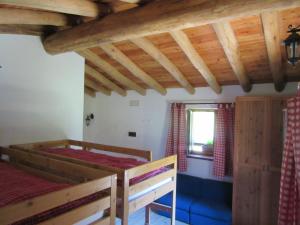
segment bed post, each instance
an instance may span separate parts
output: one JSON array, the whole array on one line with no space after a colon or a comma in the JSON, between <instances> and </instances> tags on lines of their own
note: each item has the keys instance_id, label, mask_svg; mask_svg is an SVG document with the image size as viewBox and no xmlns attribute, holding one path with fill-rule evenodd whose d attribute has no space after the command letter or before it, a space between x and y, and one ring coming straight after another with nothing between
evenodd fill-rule
<instances>
[{"instance_id":1,"label":"bed post","mask_svg":"<svg viewBox=\"0 0 300 225\"><path fill-rule=\"evenodd\" d=\"M114 175L112 176L111 177L111 191L110 195L111 193L110 206L110 225L115 225L116 211L116 201L117 185L117 177L118 176Z\"/></svg>"},{"instance_id":2,"label":"bed post","mask_svg":"<svg viewBox=\"0 0 300 225\"><path fill-rule=\"evenodd\" d=\"M150 151L148 158L149 162L152 162L153 158L152 151Z\"/></svg>"},{"instance_id":3,"label":"bed post","mask_svg":"<svg viewBox=\"0 0 300 225\"><path fill-rule=\"evenodd\" d=\"M174 181L175 185L173 190L172 193L172 197L171 214L171 225L175 225L176 219L175 221L176 215L176 195L177 179L177 173L174 176ZM176 158L174 165L174 170L175 168L177 172L177 157Z\"/></svg>"},{"instance_id":4,"label":"bed post","mask_svg":"<svg viewBox=\"0 0 300 225\"><path fill-rule=\"evenodd\" d=\"M150 221L151 211L151 206L149 205L148 204L145 208L145 225L150 225Z\"/></svg>"},{"instance_id":5,"label":"bed post","mask_svg":"<svg viewBox=\"0 0 300 225\"><path fill-rule=\"evenodd\" d=\"M122 196L122 213L121 217L122 223L120 224L124 225L128 225L129 213L129 204L128 200L129 196L129 181L127 173L127 171L124 171L123 178L123 183L122 181L123 188L122 186L123 191Z\"/></svg>"}]
</instances>

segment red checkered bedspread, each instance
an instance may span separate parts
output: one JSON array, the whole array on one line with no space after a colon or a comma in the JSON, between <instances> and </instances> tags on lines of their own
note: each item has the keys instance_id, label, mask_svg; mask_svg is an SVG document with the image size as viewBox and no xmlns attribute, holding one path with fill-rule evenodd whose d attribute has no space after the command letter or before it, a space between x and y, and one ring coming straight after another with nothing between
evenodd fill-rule
<instances>
[{"instance_id":1,"label":"red checkered bedspread","mask_svg":"<svg viewBox=\"0 0 300 225\"><path fill-rule=\"evenodd\" d=\"M0 207L10 204L19 202L28 199L45 194L51 192L59 190L69 186L68 184L61 184L52 182L29 174L24 171L15 168L7 163L1 162L0 163Z\"/></svg>"},{"instance_id":2,"label":"red checkered bedspread","mask_svg":"<svg viewBox=\"0 0 300 225\"><path fill-rule=\"evenodd\" d=\"M124 169L128 169L141 165L146 163L144 162L136 159L111 156L104 154L96 153L87 151L77 150L70 148L51 148L53 149L49 149L45 150L46 152L59 155L82 160L102 165L118 168ZM164 171L165 171L165 167L160 169L156 170L138 177L134 178L130 180L130 184L135 184L154 176Z\"/></svg>"},{"instance_id":3,"label":"red checkered bedspread","mask_svg":"<svg viewBox=\"0 0 300 225\"><path fill-rule=\"evenodd\" d=\"M0 161L0 207L2 207L19 202L48 193L60 190L71 186L69 184L65 184L52 182L30 174L23 171L15 168L7 163ZM14 225L23 225L36 224L59 215L72 209L93 201L101 197L101 193L97 193L81 199L80 199L53 209L25 219L21 221L14 223Z\"/></svg>"}]
</instances>

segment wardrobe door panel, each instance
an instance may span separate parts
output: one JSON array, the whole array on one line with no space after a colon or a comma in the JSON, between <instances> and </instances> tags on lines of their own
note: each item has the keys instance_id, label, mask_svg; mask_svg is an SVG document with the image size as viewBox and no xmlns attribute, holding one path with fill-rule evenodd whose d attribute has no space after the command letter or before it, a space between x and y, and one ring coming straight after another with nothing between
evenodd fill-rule
<instances>
[{"instance_id":1,"label":"wardrobe door panel","mask_svg":"<svg viewBox=\"0 0 300 225\"><path fill-rule=\"evenodd\" d=\"M266 109L265 100L264 98L257 98L252 101L238 101L237 105L236 116L236 122L237 124L235 133L236 137L236 148L238 151L236 152L237 156L238 163L247 164L260 165L262 158L262 148L264 144L265 121L265 117L264 117Z\"/></svg>"},{"instance_id":2,"label":"wardrobe door panel","mask_svg":"<svg viewBox=\"0 0 300 225\"><path fill-rule=\"evenodd\" d=\"M236 211L234 220L236 225L250 225L259 224L260 204L261 195L260 188L261 174L260 169L255 169L244 166L240 166L239 169L239 175L234 182L237 182L235 199L236 205Z\"/></svg>"},{"instance_id":3,"label":"wardrobe door panel","mask_svg":"<svg viewBox=\"0 0 300 225\"><path fill-rule=\"evenodd\" d=\"M280 187L279 189L280 181L280 172L276 171L272 171L264 170L261 177L262 178L261 183L262 184L261 189L262 196L261 201L261 215L260 224L263 225L277 225L278 212L279 202L279 197Z\"/></svg>"},{"instance_id":4,"label":"wardrobe door panel","mask_svg":"<svg viewBox=\"0 0 300 225\"><path fill-rule=\"evenodd\" d=\"M280 175L282 159L284 137L283 136L283 110L285 106L286 98L278 97L272 97L268 103L270 108L268 111L269 119L269 125L266 127L269 131L269 135L265 137L268 142L264 151L262 179L262 205L261 207L263 212L261 220L261 224L273 225L277 225L278 211L279 200L280 184Z\"/></svg>"},{"instance_id":5,"label":"wardrobe door panel","mask_svg":"<svg viewBox=\"0 0 300 225\"><path fill-rule=\"evenodd\" d=\"M284 110L286 103L285 105L286 100L281 98L275 98L273 99L272 100L272 116L271 121L272 119L270 131L271 131L271 136L269 152L269 160L268 165L269 163L272 168L276 168L280 169L281 168L282 158L283 148L284 136L283 132L284 122L284 115L283 108Z\"/></svg>"},{"instance_id":6,"label":"wardrobe door panel","mask_svg":"<svg viewBox=\"0 0 300 225\"><path fill-rule=\"evenodd\" d=\"M268 131L266 127L268 123L267 111L270 109L267 103L268 99L263 97L253 97L249 98L238 98L236 106L235 137L234 171L234 197L233 201L234 207L233 211L234 215L234 225L256 225L261 224L261 201L262 197L261 186L262 179L261 174L263 169L262 164L264 153L264 147L265 149L267 144L266 137Z\"/></svg>"}]
</instances>

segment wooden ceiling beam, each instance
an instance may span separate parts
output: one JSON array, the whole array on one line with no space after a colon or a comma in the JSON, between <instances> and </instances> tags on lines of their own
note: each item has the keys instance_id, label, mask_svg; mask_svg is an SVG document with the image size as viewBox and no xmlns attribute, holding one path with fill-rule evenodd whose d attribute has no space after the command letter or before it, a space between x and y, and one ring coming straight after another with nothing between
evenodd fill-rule
<instances>
[{"instance_id":1,"label":"wooden ceiling beam","mask_svg":"<svg viewBox=\"0 0 300 225\"><path fill-rule=\"evenodd\" d=\"M96 98L96 94L94 90L86 86L84 88L85 95L86 94L94 98L95 96Z\"/></svg>"},{"instance_id":2,"label":"wooden ceiling beam","mask_svg":"<svg viewBox=\"0 0 300 225\"><path fill-rule=\"evenodd\" d=\"M285 79L283 69L281 53L281 42L280 38L279 21L278 14L275 10L270 12L266 12L261 15L266 45L268 54L269 63L274 82L275 88L277 91L281 91L284 89L285 85Z\"/></svg>"},{"instance_id":3,"label":"wooden ceiling beam","mask_svg":"<svg viewBox=\"0 0 300 225\"><path fill-rule=\"evenodd\" d=\"M0 25L0 34L16 34L29 35L40 36L42 35L44 30L44 26L28 25Z\"/></svg>"},{"instance_id":4,"label":"wooden ceiling beam","mask_svg":"<svg viewBox=\"0 0 300 225\"><path fill-rule=\"evenodd\" d=\"M145 38L137 38L135 39L131 39L130 41L132 42L152 57L170 73L179 84L187 90L190 94L194 94L196 90L192 86L187 80L178 68L153 44L148 40Z\"/></svg>"},{"instance_id":5,"label":"wooden ceiling beam","mask_svg":"<svg viewBox=\"0 0 300 225\"><path fill-rule=\"evenodd\" d=\"M111 94L111 91L109 89L102 87L96 83L86 78L85 79L85 86L86 86L96 91L98 91L108 96L112 95Z\"/></svg>"},{"instance_id":6,"label":"wooden ceiling beam","mask_svg":"<svg viewBox=\"0 0 300 225\"><path fill-rule=\"evenodd\" d=\"M146 90L134 82L129 79L124 75L121 73L111 65L90 50L86 50L82 51L78 51L78 55L79 54L86 59L90 61L109 75L115 80L119 82L125 86L131 89L136 91L142 95L144 95L146 94Z\"/></svg>"},{"instance_id":7,"label":"wooden ceiling beam","mask_svg":"<svg viewBox=\"0 0 300 225\"><path fill-rule=\"evenodd\" d=\"M177 30L219 22L239 17L243 17L258 14L268 10L283 9L292 8L300 6L300 0L270 0L266 1L258 0L247 0L247 2L240 0L228 0L224 1L214 0L207 1L201 0L180 1L176 0L165 0L161 1L153 1L143 7L138 7L130 10L109 15L100 20L89 22L64 31L60 31L46 38L44 42L44 47L49 53L53 54L84 49L96 46L102 43L109 43L136 38L143 36Z\"/></svg>"},{"instance_id":8,"label":"wooden ceiling beam","mask_svg":"<svg viewBox=\"0 0 300 225\"><path fill-rule=\"evenodd\" d=\"M251 90L252 86L241 59L239 45L233 30L229 22L220 22L222 23L217 23L213 24L213 27L222 46L229 62L233 70L235 75L239 81L240 84L245 92L249 92Z\"/></svg>"},{"instance_id":9,"label":"wooden ceiling beam","mask_svg":"<svg viewBox=\"0 0 300 225\"><path fill-rule=\"evenodd\" d=\"M193 46L187 35L182 31L178 30L179 31L174 31L170 32L171 35L176 42L180 47L185 54L189 59L193 65L201 74L211 88L218 94L220 94L222 89L220 85L218 83L215 77L206 64L203 59L198 53L194 47Z\"/></svg>"},{"instance_id":10,"label":"wooden ceiling beam","mask_svg":"<svg viewBox=\"0 0 300 225\"><path fill-rule=\"evenodd\" d=\"M132 74L141 80L150 87L151 87L163 95L166 95L167 92L165 88L162 86L154 79L139 67L121 51L113 45L111 44L103 44L99 46L101 47L101 49L111 57L118 62L123 66L129 70Z\"/></svg>"},{"instance_id":11,"label":"wooden ceiling beam","mask_svg":"<svg viewBox=\"0 0 300 225\"><path fill-rule=\"evenodd\" d=\"M114 83L108 79L102 74L98 71L91 67L87 65L85 65L85 73L92 77L100 83L101 83L108 88L115 91L119 94L123 96L125 96L127 95L126 90L123 89L118 86Z\"/></svg>"},{"instance_id":12,"label":"wooden ceiling beam","mask_svg":"<svg viewBox=\"0 0 300 225\"><path fill-rule=\"evenodd\" d=\"M106 14L108 10L109 10L107 5L96 3L92 1L84 0L1 0L0 3L13 6L17 6L35 9L51 11L63 13L83 16L90 17L98 17L99 15Z\"/></svg>"},{"instance_id":13,"label":"wooden ceiling beam","mask_svg":"<svg viewBox=\"0 0 300 225\"><path fill-rule=\"evenodd\" d=\"M67 26L68 24L68 18L66 15L58 13L41 11L24 9L6 8L0 8L0 24L5 25L13 24L24 25L42 25L63 26Z\"/></svg>"}]
</instances>

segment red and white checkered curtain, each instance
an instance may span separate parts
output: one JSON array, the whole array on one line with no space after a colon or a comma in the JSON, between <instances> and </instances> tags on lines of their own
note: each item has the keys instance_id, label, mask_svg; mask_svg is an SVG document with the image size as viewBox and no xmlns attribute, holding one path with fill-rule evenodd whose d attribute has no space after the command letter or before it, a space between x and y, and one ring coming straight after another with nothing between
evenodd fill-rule
<instances>
[{"instance_id":1,"label":"red and white checkered curtain","mask_svg":"<svg viewBox=\"0 0 300 225\"><path fill-rule=\"evenodd\" d=\"M231 176L233 168L233 157L234 135L234 118L235 110L233 104L219 104L216 114L215 140L214 141L214 152L213 171L213 175L219 178L223 178L226 176Z\"/></svg>"},{"instance_id":2,"label":"red and white checkered curtain","mask_svg":"<svg viewBox=\"0 0 300 225\"><path fill-rule=\"evenodd\" d=\"M281 173L280 195L279 208L278 225L300 225L300 96L293 98L288 101L287 110L287 128L284 147L283 158Z\"/></svg>"},{"instance_id":3,"label":"red and white checkered curtain","mask_svg":"<svg viewBox=\"0 0 300 225\"><path fill-rule=\"evenodd\" d=\"M186 139L187 132L186 125L186 113L185 104L179 103L172 103L171 105L169 122L168 131L168 135L166 149L166 156L177 154L178 160L178 171L183 172L187 170L187 163L186 152L187 148Z\"/></svg>"}]
</instances>

